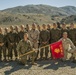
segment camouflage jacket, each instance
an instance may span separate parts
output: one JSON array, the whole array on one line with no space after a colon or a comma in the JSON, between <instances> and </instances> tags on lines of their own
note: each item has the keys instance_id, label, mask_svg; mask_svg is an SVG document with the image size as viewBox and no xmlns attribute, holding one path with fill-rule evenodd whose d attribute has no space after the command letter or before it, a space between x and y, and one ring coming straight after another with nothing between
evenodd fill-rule
<instances>
[{"instance_id":1,"label":"camouflage jacket","mask_svg":"<svg viewBox=\"0 0 76 75\"><path fill-rule=\"evenodd\" d=\"M10 44L11 43L15 43L15 36L16 36L14 32L9 32L8 35L8 43Z\"/></svg>"},{"instance_id":2,"label":"camouflage jacket","mask_svg":"<svg viewBox=\"0 0 76 75\"><path fill-rule=\"evenodd\" d=\"M18 43L17 48L17 52L18 50L20 54L23 54L30 51L31 50L32 50L31 42L29 40L25 41L23 39Z\"/></svg>"},{"instance_id":3,"label":"camouflage jacket","mask_svg":"<svg viewBox=\"0 0 76 75\"><path fill-rule=\"evenodd\" d=\"M51 43L55 42L59 40L61 36L61 30L57 28L58 29L51 29Z\"/></svg>"},{"instance_id":4,"label":"camouflage jacket","mask_svg":"<svg viewBox=\"0 0 76 75\"><path fill-rule=\"evenodd\" d=\"M21 31L18 33L19 37L19 41L23 39L24 33L27 31Z\"/></svg>"},{"instance_id":5,"label":"camouflage jacket","mask_svg":"<svg viewBox=\"0 0 76 75\"><path fill-rule=\"evenodd\" d=\"M42 30L40 33L39 37L40 39L40 43L45 42L49 42L50 36L50 34L48 30Z\"/></svg>"},{"instance_id":6,"label":"camouflage jacket","mask_svg":"<svg viewBox=\"0 0 76 75\"><path fill-rule=\"evenodd\" d=\"M70 48L75 49L75 47L72 41L68 38L64 39L64 38L59 39L62 40L64 50L69 50Z\"/></svg>"},{"instance_id":7,"label":"camouflage jacket","mask_svg":"<svg viewBox=\"0 0 76 75\"><path fill-rule=\"evenodd\" d=\"M69 37L73 42L74 44L76 41L76 29L69 29Z\"/></svg>"},{"instance_id":8,"label":"camouflage jacket","mask_svg":"<svg viewBox=\"0 0 76 75\"><path fill-rule=\"evenodd\" d=\"M4 35L2 34L0 34L0 43L4 43L5 42L4 37Z\"/></svg>"},{"instance_id":9,"label":"camouflage jacket","mask_svg":"<svg viewBox=\"0 0 76 75\"><path fill-rule=\"evenodd\" d=\"M30 41L37 40L38 42L39 38L39 31L37 30L31 30L27 33L29 34L29 39Z\"/></svg>"}]
</instances>

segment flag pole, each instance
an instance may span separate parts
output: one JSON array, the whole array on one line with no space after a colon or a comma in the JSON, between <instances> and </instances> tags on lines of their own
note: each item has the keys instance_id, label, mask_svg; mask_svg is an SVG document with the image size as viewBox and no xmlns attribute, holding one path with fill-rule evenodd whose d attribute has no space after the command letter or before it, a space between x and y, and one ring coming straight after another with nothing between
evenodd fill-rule
<instances>
[{"instance_id":1,"label":"flag pole","mask_svg":"<svg viewBox=\"0 0 76 75\"><path fill-rule=\"evenodd\" d=\"M42 47L39 47L41 48L34 50L36 49L29 51L31 52L28 52L19 56L20 59L22 57L28 55L34 52L39 50L40 49L50 46L50 44Z\"/></svg>"}]
</instances>

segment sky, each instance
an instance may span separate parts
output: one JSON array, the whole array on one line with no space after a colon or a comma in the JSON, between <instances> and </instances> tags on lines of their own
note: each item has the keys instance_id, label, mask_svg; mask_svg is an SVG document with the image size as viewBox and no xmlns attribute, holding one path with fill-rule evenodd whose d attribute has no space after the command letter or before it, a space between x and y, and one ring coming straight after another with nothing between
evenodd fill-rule
<instances>
[{"instance_id":1,"label":"sky","mask_svg":"<svg viewBox=\"0 0 76 75\"><path fill-rule=\"evenodd\" d=\"M0 10L1 10L13 7L19 6L23 6L31 4L37 5L38 4L46 4L47 5L59 7L67 6L71 5L69 6L75 6L76 8L76 0L0 0Z\"/></svg>"}]
</instances>

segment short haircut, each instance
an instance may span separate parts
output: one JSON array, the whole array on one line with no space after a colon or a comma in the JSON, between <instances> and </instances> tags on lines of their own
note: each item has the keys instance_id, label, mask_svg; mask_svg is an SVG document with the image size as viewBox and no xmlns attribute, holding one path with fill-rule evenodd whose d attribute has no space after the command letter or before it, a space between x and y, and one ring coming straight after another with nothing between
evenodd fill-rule
<instances>
[{"instance_id":1,"label":"short haircut","mask_svg":"<svg viewBox=\"0 0 76 75\"><path fill-rule=\"evenodd\" d=\"M63 32L63 34L69 34L67 32Z\"/></svg>"},{"instance_id":2,"label":"short haircut","mask_svg":"<svg viewBox=\"0 0 76 75\"><path fill-rule=\"evenodd\" d=\"M28 38L28 33L24 33L24 36L25 34Z\"/></svg>"}]
</instances>

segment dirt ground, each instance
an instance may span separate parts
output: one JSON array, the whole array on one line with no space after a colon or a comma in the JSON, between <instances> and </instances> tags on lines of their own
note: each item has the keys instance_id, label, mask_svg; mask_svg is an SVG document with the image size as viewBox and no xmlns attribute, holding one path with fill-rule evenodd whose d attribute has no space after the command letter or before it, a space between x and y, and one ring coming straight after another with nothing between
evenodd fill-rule
<instances>
[{"instance_id":1,"label":"dirt ground","mask_svg":"<svg viewBox=\"0 0 76 75\"><path fill-rule=\"evenodd\" d=\"M17 61L7 62L0 62L0 75L76 75L76 63L73 63L70 61L69 60L65 62L61 62L60 60L46 60L48 61L45 60L41 61L37 61L37 65L31 65L28 63L27 67L25 64L25 66L18 64L18 62Z\"/></svg>"}]
</instances>

